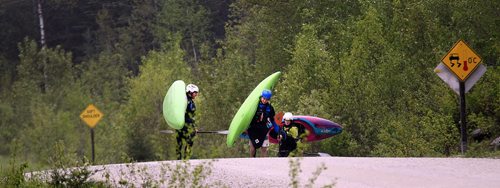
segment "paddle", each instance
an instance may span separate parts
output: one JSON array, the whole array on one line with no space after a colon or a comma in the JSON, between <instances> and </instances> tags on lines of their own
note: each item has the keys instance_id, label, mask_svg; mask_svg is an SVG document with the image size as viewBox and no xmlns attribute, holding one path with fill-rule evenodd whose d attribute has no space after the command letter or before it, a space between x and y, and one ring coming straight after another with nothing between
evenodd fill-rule
<instances>
[{"instance_id":1,"label":"paddle","mask_svg":"<svg viewBox=\"0 0 500 188\"><path fill-rule=\"evenodd\" d=\"M282 119L284 114L285 113L281 111L276 114L275 113L274 119L276 123L277 123L279 127L280 125L280 129L281 129L283 125L282 124ZM278 141L278 157L279 155L279 149L281 146L281 141L282 140ZM279 131L277 134L277 138L275 139L278 139L281 134L280 133ZM275 130L270 130L273 131Z\"/></svg>"},{"instance_id":2,"label":"paddle","mask_svg":"<svg viewBox=\"0 0 500 188\"><path fill-rule=\"evenodd\" d=\"M284 113L281 111L277 113L274 118L276 123L281 127L282 127L282 120Z\"/></svg>"},{"instance_id":3,"label":"paddle","mask_svg":"<svg viewBox=\"0 0 500 188\"><path fill-rule=\"evenodd\" d=\"M228 130L222 130L218 131L197 131L197 133L215 134L219 134L226 135L228 134ZM168 134L172 134L176 132L173 130L161 130L160 133Z\"/></svg>"}]
</instances>

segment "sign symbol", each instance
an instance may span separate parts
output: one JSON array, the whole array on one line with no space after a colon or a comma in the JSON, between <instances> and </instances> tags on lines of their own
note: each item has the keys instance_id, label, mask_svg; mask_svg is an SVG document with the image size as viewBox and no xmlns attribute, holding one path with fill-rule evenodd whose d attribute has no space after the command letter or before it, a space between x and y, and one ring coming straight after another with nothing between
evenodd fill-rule
<instances>
[{"instance_id":1,"label":"sign symbol","mask_svg":"<svg viewBox=\"0 0 500 188\"><path fill-rule=\"evenodd\" d=\"M471 75L481 62L481 58L462 40L458 40L454 45L448 52L440 61L447 66L451 72L455 74L460 81L466 81L469 75Z\"/></svg>"},{"instance_id":2,"label":"sign symbol","mask_svg":"<svg viewBox=\"0 0 500 188\"><path fill-rule=\"evenodd\" d=\"M91 128L94 128L99 121L100 121L104 114L97 109L93 104L91 104L80 114L80 118Z\"/></svg>"},{"instance_id":3,"label":"sign symbol","mask_svg":"<svg viewBox=\"0 0 500 188\"><path fill-rule=\"evenodd\" d=\"M457 63L458 65L459 68L461 64L459 62L459 57L457 53L452 53L449 58L449 60L452 68L454 65L453 60L456 60Z\"/></svg>"}]
</instances>

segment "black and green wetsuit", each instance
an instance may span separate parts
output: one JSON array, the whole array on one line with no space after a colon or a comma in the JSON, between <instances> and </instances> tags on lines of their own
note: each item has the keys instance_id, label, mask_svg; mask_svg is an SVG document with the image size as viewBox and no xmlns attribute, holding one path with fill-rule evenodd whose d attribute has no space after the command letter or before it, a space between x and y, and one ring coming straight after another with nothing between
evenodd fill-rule
<instances>
[{"instance_id":1,"label":"black and green wetsuit","mask_svg":"<svg viewBox=\"0 0 500 188\"><path fill-rule=\"evenodd\" d=\"M194 102L192 98L189 95L187 96L188 100L188 104L186 109L185 118L185 124L182 129L178 130L176 130L177 134L176 133L177 146L176 150L177 158L178 160L185 159L189 159L191 156L191 149L193 145L193 140L196 135L195 115L196 107Z\"/></svg>"}]
</instances>

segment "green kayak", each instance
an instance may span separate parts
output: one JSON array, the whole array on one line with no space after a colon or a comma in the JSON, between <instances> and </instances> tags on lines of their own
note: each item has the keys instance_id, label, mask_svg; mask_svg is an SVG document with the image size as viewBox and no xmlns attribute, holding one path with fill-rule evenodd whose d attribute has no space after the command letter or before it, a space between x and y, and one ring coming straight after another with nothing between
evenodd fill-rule
<instances>
[{"instance_id":1,"label":"green kayak","mask_svg":"<svg viewBox=\"0 0 500 188\"><path fill-rule=\"evenodd\" d=\"M227 138L227 146L229 147L233 146L235 140L239 138L242 133L248 128L255 113L259 102L259 98L263 90L266 89L272 90L272 89L278 80L281 75L281 72L276 72L265 79L259 83L246 99L241 106L235 115L232 120L229 128L229 132Z\"/></svg>"},{"instance_id":2,"label":"green kayak","mask_svg":"<svg viewBox=\"0 0 500 188\"><path fill-rule=\"evenodd\" d=\"M180 129L184 126L185 120L185 113L187 106L187 99L185 90L186 84L181 80L177 80L171 85L166 94L163 103L163 115L166 121L169 126L175 129Z\"/></svg>"}]
</instances>

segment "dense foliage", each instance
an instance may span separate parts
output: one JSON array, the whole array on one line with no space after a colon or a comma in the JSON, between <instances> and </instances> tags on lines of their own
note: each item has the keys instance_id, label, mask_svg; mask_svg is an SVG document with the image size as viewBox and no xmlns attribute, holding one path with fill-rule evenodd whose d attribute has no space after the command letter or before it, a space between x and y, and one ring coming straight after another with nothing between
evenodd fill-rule
<instances>
[{"instance_id":1,"label":"dense foliage","mask_svg":"<svg viewBox=\"0 0 500 188\"><path fill-rule=\"evenodd\" d=\"M447 156L460 154L459 109L458 96L432 72L441 59L458 39L464 39L482 58L488 70L466 96L469 143L468 156L498 156L489 142L500 136L500 22L500 1L474 1L470 0L448 1L432 0L378 1L356 0L328 1L293 0L286 1L260 0L222 1L174 0L158 1L148 0L61 1L57 0L24 1L0 0L0 149L0 156L10 156L13 145L20 145L18 157L43 166L49 164L49 157L56 143L64 143L66 150L81 158L91 158L89 129L78 116L88 104L93 103L104 113L104 119L96 126L96 163L109 163L174 159L175 136L158 132L168 128L162 116L162 100L171 82L179 79L197 84L201 90L197 114L198 125L201 130L226 130L239 106L258 82L275 71L282 71L283 75L274 91L272 102L277 111L289 111L295 114L316 115L342 124L345 130L341 135L315 143L307 144L306 152L324 152L339 156L392 156L396 157ZM229 148L225 145L225 137L218 135L199 135L195 142L193 158L230 157L248 156L248 147L245 141L238 141L235 147ZM46 45L40 45L39 15L36 10L39 4L42 8Z\"/></svg>"}]
</instances>

